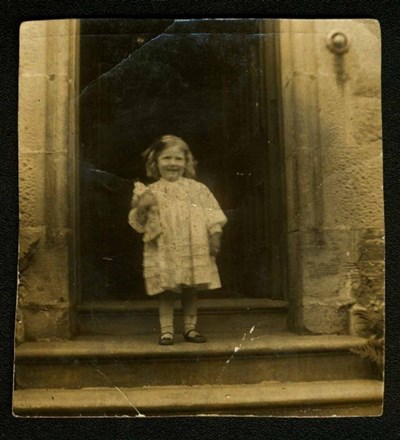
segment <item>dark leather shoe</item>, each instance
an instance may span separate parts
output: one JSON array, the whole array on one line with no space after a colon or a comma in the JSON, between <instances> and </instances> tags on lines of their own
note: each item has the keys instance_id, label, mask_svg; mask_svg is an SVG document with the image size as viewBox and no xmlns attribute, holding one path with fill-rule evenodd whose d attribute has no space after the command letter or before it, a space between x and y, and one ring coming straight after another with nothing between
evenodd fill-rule
<instances>
[{"instance_id":1,"label":"dark leather shoe","mask_svg":"<svg viewBox=\"0 0 400 440\"><path fill-rule=\"evenodd\" d=\"M174 337L173 333L169 332L167 332L160 335L158 343L160 345L173 345L174 341Z\"/></svg>"},{"instance_id":2,"label":"dark leather shoe","mask_svg":"<svg viewBox=\"0 0 400 440\"><path fill-rule=\"evenodd\" d=\"M207 339L200 333L196 330L193 329L183 334L183 336L186 342L197 343L203 343L207 342Z\"/></svg>"}]
</instances>

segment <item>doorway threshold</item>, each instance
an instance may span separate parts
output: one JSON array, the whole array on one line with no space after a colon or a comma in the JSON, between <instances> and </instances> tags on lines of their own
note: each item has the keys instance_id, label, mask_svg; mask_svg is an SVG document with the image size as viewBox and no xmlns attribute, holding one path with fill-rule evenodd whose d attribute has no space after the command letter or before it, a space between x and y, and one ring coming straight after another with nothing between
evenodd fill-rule
<instances>
[{"instance_id":1,"label":"doorway threshold","mask_svg":"<svg viewBox=\"0 0 400 440\"><path fill-rule=\"evenodd\" d=\"M288 305L286 301L261 298L238 298L232 299L220 298L218 299L200 299L198 310L198 325L208 333L215 333L235 330L242 331L249 331L253 326L259 329L279 331L287 330L287 315ZM88 302L77 306L79 330L79 334L108 334L113 335L159 333L158 312L158 300L150 300L119 301ZM180 301L175 304L176 325L178 332L182 322L182 307Z\"/></svg>"},{"instance_id":2,"label":"doorway threshold","mask_svg":"<svg viewBox=\"0 0 400 440\"><path fill-rule=\"evenodd\" d=\"M199 298L199 309L204 310L236 310L240 311L245 310L272 309L278 309L287 310L288 306L287 301L264 298L249 298L204 298L206 299ZM152 311L158 309L158 299L145 299L141 300L115 301L93 301L85 302L77 306L78 312L135 312L133 311L141 312ZM181 301L176 300L176 309L181 309Z\"/></svg>"}]
</instances>

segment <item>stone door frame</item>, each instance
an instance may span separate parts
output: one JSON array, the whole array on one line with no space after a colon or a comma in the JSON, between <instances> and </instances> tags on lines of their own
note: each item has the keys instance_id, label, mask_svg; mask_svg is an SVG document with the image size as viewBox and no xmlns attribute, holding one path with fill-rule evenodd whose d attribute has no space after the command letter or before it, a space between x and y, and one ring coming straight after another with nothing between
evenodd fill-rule
<instances>
[{"instance_id":1,"label":"stone door frame","mask_svg":"<svg viewBox=\"0 0 400 440\"><path fill-rule=\"evenodd\" d=\"M19 268L20 274L16 327L16 341L62 338L67 339L75 335L76 272L74 267L76 259L76 234L79 213L74 209L79 195L75 190L77 186L78 140L79 20L47 20L49 21L24 22L20 29L19 108L19 162L20 218L19 238L20 246Z\"/></svg>"}]
</instances>

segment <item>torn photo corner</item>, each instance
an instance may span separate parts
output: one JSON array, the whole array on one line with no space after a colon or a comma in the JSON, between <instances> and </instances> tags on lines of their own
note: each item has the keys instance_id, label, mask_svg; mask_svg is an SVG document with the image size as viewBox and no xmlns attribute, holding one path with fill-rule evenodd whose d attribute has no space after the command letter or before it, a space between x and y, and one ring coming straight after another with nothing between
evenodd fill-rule
<instances>
[{"instance_id":1,"label":"torn photo corner","mask_svg":"<svg viewBox=\"0 0 400 440\"><path fill-rule=\"evenodd\" d=\"M263 19L84 19L23 22L20 28L19 103L19 175L20 227L19 276L15 345L13 412L18 417L124 417L230 415L272 417L380 416L383 410L384 356L384 230L382 178L381 51L380 23L370 19L313 20ZM134 184L147 190L133 201Z\"/></svg>"}]
</instances>

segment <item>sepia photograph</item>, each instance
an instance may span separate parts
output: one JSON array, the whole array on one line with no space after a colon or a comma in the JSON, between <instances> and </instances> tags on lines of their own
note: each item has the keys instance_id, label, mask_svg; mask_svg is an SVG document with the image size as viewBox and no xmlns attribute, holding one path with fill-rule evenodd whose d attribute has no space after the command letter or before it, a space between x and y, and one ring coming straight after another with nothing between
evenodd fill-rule
<instances>
[{"instance_id":1,"label":"sepia photograph","mask_svg":"<svg viewBox=\"0 0 400 440\"><path fill-rule=\"evenodd\" d=\"M20 28L18 129L19 185L19 262L15 336L13 414L19 417L140 417L169 416L353 417L382 416L384 381L384 234L381 90L381 38L379 22L371 19L245 19L81 19L25 21Z\"/></svg>"}]
</instances>

